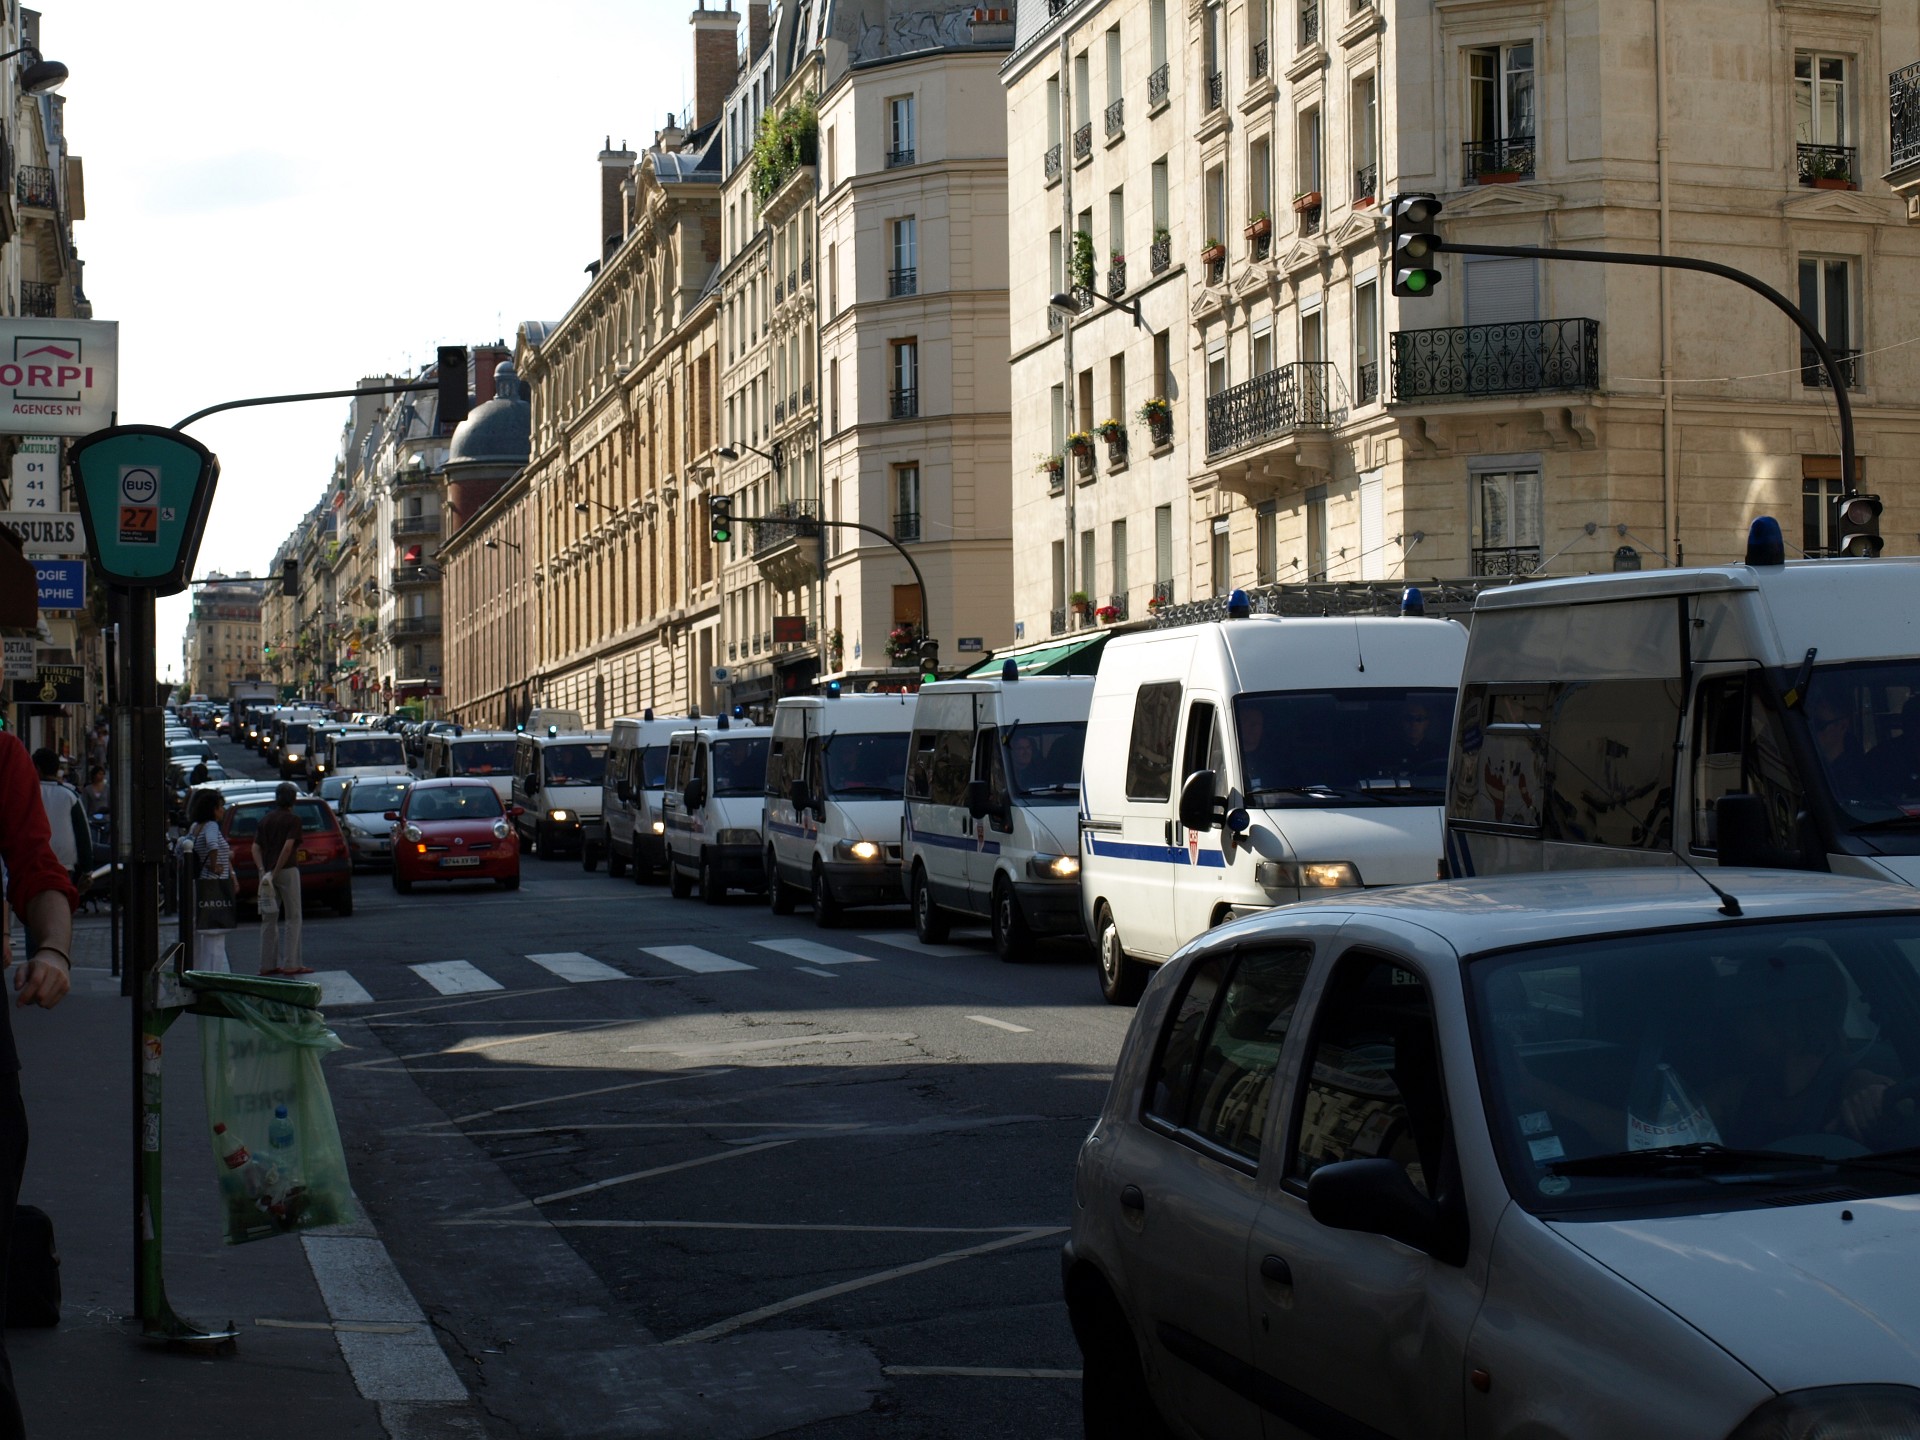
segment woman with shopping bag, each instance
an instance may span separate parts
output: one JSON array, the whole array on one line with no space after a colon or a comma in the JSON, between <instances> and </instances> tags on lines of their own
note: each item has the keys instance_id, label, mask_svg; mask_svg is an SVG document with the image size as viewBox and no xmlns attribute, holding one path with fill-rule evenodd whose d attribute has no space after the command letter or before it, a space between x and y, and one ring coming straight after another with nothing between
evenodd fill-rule
<instances>
[{"instance_id":1,"label":"woman with shopping bag","mask_svg":"<svg viewBox=\"0 0 1920 1440\"><path fill-rule=\"evenodd\" d=\"M202 789L194 792L189 803L189 835L196 864L194 891L193 969L226 972L231 969L226 949L226 936L235 928L236 887L229 843L221 824L225 809L224 797L216 790Z\"/></svg>"}]
</instances>

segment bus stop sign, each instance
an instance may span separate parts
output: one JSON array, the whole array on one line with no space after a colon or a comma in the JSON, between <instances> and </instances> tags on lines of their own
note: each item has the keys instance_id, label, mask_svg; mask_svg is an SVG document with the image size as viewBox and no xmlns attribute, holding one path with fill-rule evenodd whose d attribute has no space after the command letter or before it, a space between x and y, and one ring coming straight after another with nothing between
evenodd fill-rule
<instances>
[{"instance_id":1,"label":"bus stop sign","mask_svg":"<svg viewBox=\"0 0 1920 1440\"><path fill-rule=\"evenodd\" d=\"M173 429L147 425L122 425L94 431L70 446L69 459L90 553L102 578L121 586L174 595L187 587L218 477L218 458L194 438Z\"/></svg>"}]
</instances>

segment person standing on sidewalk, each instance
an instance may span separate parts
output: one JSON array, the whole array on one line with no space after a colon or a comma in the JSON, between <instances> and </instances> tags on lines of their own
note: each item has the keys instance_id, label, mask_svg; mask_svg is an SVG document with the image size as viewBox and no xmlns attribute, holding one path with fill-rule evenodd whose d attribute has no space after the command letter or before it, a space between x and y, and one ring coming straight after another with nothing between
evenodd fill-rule
<instances>
[{"instance_id":1,"label":"person standing on sidewalk","mask_svg":"<svg viewBox=\"0 0 1920 1440\"><path fill-rule=\"evenodd\" d=\"M92 869L91 828L78 793L60 778L60 757L50 748L42 747L31 757L39 778L39 789L53 853L66 870L70 881L77 884L82 874Z\"/></svg>"},{"instance_id":2,"label":"person standing on sidewalk","mask_svg":"<svg viewBox=\"0 0 1920 1440\"><path fill-rule=\"evenodd\" d=\"M299 962L302 916L301 878L296 857L305 830L293 806L298 795L294 785L284 781L275 790L275 804L260 823L255 839L256 860L260 868L259 905L262 925L259 970L261 974L301 975L313 972Z\"/></svg>"},{"instance_id":3,"label":"person standing on sidewalk","mask_svg":"<svg viewBox=\"0 0 1920 1440\"><path fill-rule=\"evenodd\" d=\"M78 897L52 847L46 808L36 787L36 767L16 736L0 732L0 859L5 863L8 903L26 924L26 961L15 968L16 1005L52 1009L70 990L72 913ZM27 1151L28 1124L19 1081L19 1061L9 1019L0 1018L0 1295L5 1295L11 1230ZM11 1370L0 1340L0 1440L12 1440L25 1434ZM10 923L0 930L0 968L10 963Z\"/></svg>"},{"instance_id":4,"label":"person standing on sidewalk","mask_svg":"<svg viewBox=\"0 0 1920 1440\"><path fill-rule=\"evenodd\" d=\"M229 912L231 908L234 875L229 842L223 828L225 801L220 792L208 788L193 792L188 810L191 851L198 862L197 877L201 879L225 880ZM231 970L225 941L233 929L231 923L220 925L205 923L202 917L209 912L197 909L193 931L192 969L225 973ZM197 903L199 887L195 885L195 898Z\"/></svg>"}]
</instances>

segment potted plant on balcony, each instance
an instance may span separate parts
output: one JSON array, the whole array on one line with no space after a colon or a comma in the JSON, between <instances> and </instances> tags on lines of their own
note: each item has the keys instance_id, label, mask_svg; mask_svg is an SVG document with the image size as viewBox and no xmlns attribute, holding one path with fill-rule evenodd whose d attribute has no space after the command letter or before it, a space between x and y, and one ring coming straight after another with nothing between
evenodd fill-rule
<instances>
[{"instance_id":1,"label":"potted plant on balcony","mask_svg":"<svg viewBox=\"0 0 1920 1440\"><path fill-rule=\"evenodd\" d=\"M1317 190L1310 190L1297 193L1293 201L1293 207L1296 213L1302 213L1320 208L1322 204L1322 194Z\"/></svg>"},{"instance_id":2,"label":"potted plant on balcony","mask_svg":"<svg viewBox=\"0 0 1920 1440\"><path fill-rule=\"evenodd\" d=\"M1163 397L1156 396L1144 401L1138 412L1138 418L1147 425L1152 442L1157 447L1170 444L1173 437L1173 421L1170 401Z\"/></svg>"},{"instance_id":3,"label":"potted plant on balcony","mask_svg":"<svg viewBox=\"0 0 1920 1440\"><path fill-rule=\"evenodd\" d=\"M1097 620L1104 624L1110 624L1116 622L1119 618L1119 608L1111 603L1097 608L1094 613Z\"/></svg>"},{"instance_id":4,"label":"potted plant on balcony","mask_svg":"<svg viewBox=\"0 0 1920 1440\"><path fill-rule=\"evenodd\" d=\"M1203 263L1210 266L1222 262L1226 257L1226 247L1215 237L1209 236L1200 256Z\"/></svg>"},{"instance_id":5,"label":"potted plant on balcony","mask_svg":"<svg viewBox=\"0 0 1920 1440\"><path fill-rule=\"evenodd\" d=\"M826 637L826 649L828 657L831 663L837 666L841 663L844 653L844 638L841 629L835 628L829 631Z\"/></svg>"},{"instance_id":6,"label":"potted plant on balcony","mask_svg":"<svg viewBox=\"0 0 1920 1440\"><path fill-rule=\"evenodd\" d=\"M1168 596L1157 591L1147 600L1147 608L1150 614L1157 614L1170 603Z\"/></svg>"},{"instance_id":7,"label":"potted plant on balcony","mask_svg":"<svg viewBox=\"0 0 1920 1440\"><path fill-rule=\"evenodd\" d=\"M1036 467L1036 473L1048 475L1050 488L1058 488L1062 482L1065 459L1061 454L1042 455Z\"/></svg>"},{"instance_id":8,"label":"potted plant on balcony","mask_svg":"<svg viewBox=\"0 0 1920 1440\"><path fill-rule=\"evenodd\" d=\"M1074 432L1066 437L1066 451L1074 457L1078 472L1084 476L1090 476L1093 472L1093 438L1088 432Z\"/></svg>"},{"instance_id":9,"label":"potted plant on balcony","mask_svg":"<svg viewBox=\"0 0 1920 1440\"><path fill-rule=\"evenodd\" d=\"M1100 422L1095 428L1095 432L1107 443L1110 463L1117 465L1125 460L1127 451L1127 438L1124 424L1116 418L1108 418Z\"/></svg>"},{"instance_id":10,"label":"potted plant on balcony","mask_svg":"<svg viewBox=\"0 0 1920 1440\"><path fill-rule=\"evenodd\" d=\"M1475 150L1473 164L1473 178L1479 185L1515 183L1523 178L1522 173L1513 167L1504 150L1489 148Z\"/></svg>"},{"instance_id":11,"label":"potted plant on balcony","mask_svg":"<svg viewBox=\"0 0 1920 1440\"><path fill-rule=\"evenodd\" d=\"M1072 283L1076 291L1090 292L1094 288L1095 272L1095 257L1092 236L1088 232L1077 230L1073 234Z\"/></svg>"},{"instance_id":12,"label":"potted plant on balcony","mask_svg":"<svg viewBox=\"0 0 1920 1440\"><path fill-rule=\"evenodd\" d=\"M1256 241L1271 235L1272 223L1270 213L1263 209L1254 213L1245 229L1246 238L1250 241Z\"/></svg>"},{"instance_id":13,"label":"potted plant on balcony","mask_svg":"<svg viewBox=\"0 0 1920 1440\"><path fill-rule=\"evenodd\" d=\"M1803 169L1803 182L1817 188L1851 190L1856 188L1847 157L1824 149L1816 149L1811 152Z\"/></svg>"},{"instance_id":14,"label":"potted plant on balcony","mask_svg":"<svg viewBox=\"0 0 1920 1440\"><path fill-rule=\"evenodd\" d=\"M897 625L889 632L888 643L888 655L896 661L912 659L917 652L919 637L917 627L910 624Z\"/></svg>"},{"instance_id":15,"label":"potted plant on balcony","mask_svg":"<svg viewBox=\"0 0 1920 1440\"><path fill-rule=\"evenodd\" d=\"M1091 599L1088 593L1083 590L1076 590L1069 595L1068 600L1069 608L1083 619L1090 613L1091 605Z\"/></svg>"}]
</instances>

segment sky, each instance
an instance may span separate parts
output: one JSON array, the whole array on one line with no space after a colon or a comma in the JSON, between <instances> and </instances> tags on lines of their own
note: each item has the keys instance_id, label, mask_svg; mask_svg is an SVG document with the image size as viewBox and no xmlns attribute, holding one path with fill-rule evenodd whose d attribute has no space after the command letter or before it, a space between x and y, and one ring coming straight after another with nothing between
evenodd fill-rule
<instances>
[{"instance_id":1,"label":"sky","mask_svg":"<svg viewBox=\"0 0 1920 1440\"><path fill-rule=\"evenodd\" d=\"M38 0L44 54L69 66L65 114L69 149L83 159L86 215L74 228L94 318L120 322L120 421L168 425L220 399L352 387L360 377L430 363L438 344L509 340L523 321L559 319L585 286L600 232L598 155L608 136L638 152L692 96L688 4L657 0L394 0L295 6L284 0L157 5L146 0ZM220 456L222 475L195 571L265 574L279 543L329 482L348 403L342 399L241 411L197 421L190 431ZM178 675L188 596L160 602L159 670Z\"/></svg>"}]
</instances>

